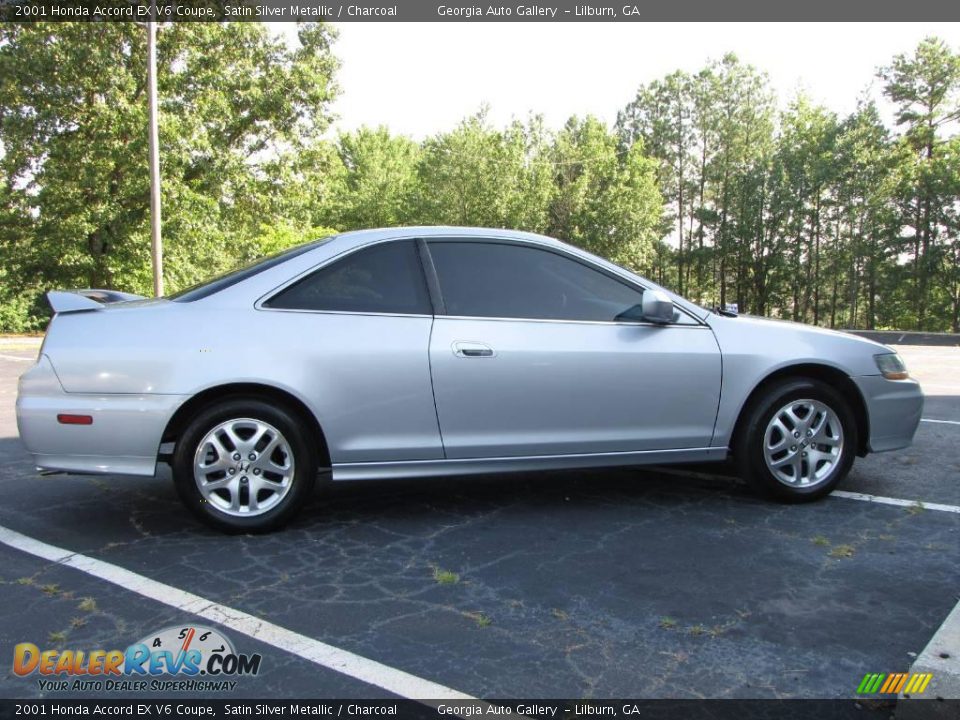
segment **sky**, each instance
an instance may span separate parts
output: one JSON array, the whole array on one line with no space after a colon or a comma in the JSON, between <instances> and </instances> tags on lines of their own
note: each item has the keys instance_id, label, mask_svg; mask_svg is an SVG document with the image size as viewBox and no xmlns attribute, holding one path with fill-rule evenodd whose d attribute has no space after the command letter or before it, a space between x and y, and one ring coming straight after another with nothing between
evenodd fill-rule
<instances>
[{"instance_id":1,"label":"sky","mask_svg":"<svg viewBox=\"0 0 960 720\"><path fill-rule=\"evenodd\" d=\"M333 49L343 64L337 75L342 92L333 109L338 118L333 128L343 130L382 125L418 140L451 128L486 102L494 125L503 126L514 118L525 119L530 112L543 114L549 127L560 128L569 116L592 114L612 125L618 110L632 100L639 86L679 69L695 71L730 51L767 73L783 107L800 89L839 114L852 112L864 90L882 96L874 73L897 53L912 51L923 37L935 34L960 49L960 23L388 23L336 23L340 36ZM293 24L276 23L273 31L291 37L297 31Z\"/></svg>"}]
</instances>

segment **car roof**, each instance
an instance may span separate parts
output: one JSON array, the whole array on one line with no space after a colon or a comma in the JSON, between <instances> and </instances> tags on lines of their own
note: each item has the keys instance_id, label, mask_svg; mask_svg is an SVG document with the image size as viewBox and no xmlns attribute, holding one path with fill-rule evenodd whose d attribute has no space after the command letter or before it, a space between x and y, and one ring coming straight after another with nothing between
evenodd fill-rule
<instances>
[{"instance_id":1,"label":"car roof","mask_svg":"<svg viewBox=\"0 0 960 720\"><path fill-rule=\"evenodd\" d=\"M378 240L409 238L452 237L480 237L528 240L559 247L568 246L562 242L550 237L534 233L509 229L460 226L403 226L399 227L367 229L345 232L335 236L338 246L342 247L346 246L350 247L363 245Z\"/></svg>"}]
</instances>

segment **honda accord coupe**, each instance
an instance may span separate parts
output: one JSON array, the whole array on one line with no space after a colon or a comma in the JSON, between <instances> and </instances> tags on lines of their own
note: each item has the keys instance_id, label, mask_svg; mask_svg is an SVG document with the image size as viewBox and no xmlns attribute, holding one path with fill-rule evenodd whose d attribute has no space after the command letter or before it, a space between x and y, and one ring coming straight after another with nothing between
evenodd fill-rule
<instances>
[{"instance_id":1,"label":"honda accord coupe","mask_svg":"<svg viewBox=\"0 0 960 720\"><path fill-rule=\"evenodd\" d=\"M334 481L461 475L496 472L735 460L741 474L757 491L784 502L810 501L828 494L847 475L855 456L909 446L920 419L924 396L899 356L888 347L851 335L797 324L706 310L610 262L548 237L512 231L451 226L354 231L299 246L166 298L148 299L104 289L48 293L54 313L37 361L20 379L17 414L21 438L41 470L153 476L159 462L169 463L178 493L187 507L208 524L227 531L262 531L280 526L305 504L320 473Z\"/></svg>"}]
</instances>

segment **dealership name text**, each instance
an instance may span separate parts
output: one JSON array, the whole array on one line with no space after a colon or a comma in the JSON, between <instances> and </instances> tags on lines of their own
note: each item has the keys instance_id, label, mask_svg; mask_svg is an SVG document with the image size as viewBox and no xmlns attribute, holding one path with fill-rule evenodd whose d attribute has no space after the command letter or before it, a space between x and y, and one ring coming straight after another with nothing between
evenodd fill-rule
<instances>
[{"instance_id":1,"label":"dealership name text","mask_svg":"<svg viewBox=\"0 0 960 720\"><path fill-rule=\"evenodd\" d=\"M635 5L627 5L621 6L619 16L617 9L612 6L577 5L571 10L561 10L556 7L533 5L526 5L508 6L504 5L476 6L460 6L438 5L437 10L438 15L442 17L454 17L466 19L477 17L522 17L555 18L562 13L563 16L616 18L620 16L637 16L642 14L640 8Z\"/></svg>"}]
</instances>

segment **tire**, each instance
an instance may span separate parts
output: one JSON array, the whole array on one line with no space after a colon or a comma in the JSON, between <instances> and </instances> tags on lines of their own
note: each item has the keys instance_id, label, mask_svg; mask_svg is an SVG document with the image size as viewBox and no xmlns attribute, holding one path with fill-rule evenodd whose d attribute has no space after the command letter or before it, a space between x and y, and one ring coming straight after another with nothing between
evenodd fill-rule
<instances>
[{"instance_id":1,"label":"tire","mask_svg":"<svg viewBox=\"0 0 960 720\"><path fill-rule=\"evenodd\" d=\"M789 378L771 385L747 410L746 418L734 443L734 453L741 476L761 495L786 503L810 502L826 496L842 481L852 466L858 445L857 428L853 412L840 393L826 383L808 378Z\"/></svg>"},{"instance_id":2,"label":"tire","mask_svg":"<svg viewBox=\"0 0 960 720\"><path fill-rule=\"evenodd\" d=\"M176 443L172 464L174 484L183 503L204 523L219 530L231 533L260 533L277 529L290 520L311 495L318 472L317 452L303 428L306 424L295 414L282 407L259 400L238 398L223 401L202 410L188 425Z\"/></svg>"}]
</instances>

